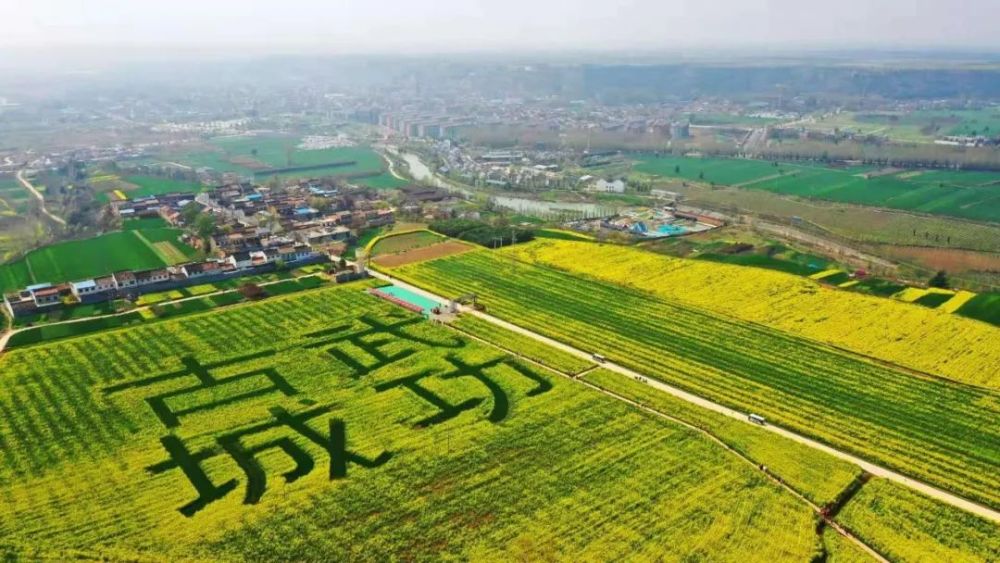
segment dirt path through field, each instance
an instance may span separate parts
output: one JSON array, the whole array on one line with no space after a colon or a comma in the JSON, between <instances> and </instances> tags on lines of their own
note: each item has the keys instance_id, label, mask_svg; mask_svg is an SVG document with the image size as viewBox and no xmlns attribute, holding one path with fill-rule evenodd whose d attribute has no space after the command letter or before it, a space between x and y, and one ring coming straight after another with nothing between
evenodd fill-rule
<instances>
[{"instance_id":1,"label":"dirt path through field","mask_svg":"<svg viewBox=\"0 0 1000 563\"><path fill-rule=\"evenodd\" d=\"M787 177L793 177L797 175L797 172L793 172L786 174L780 173L758 178L744 182L731 185L734 188L742 188L767 181Z\"/></svg>"},{"instance_id":2,"label":"dirt path through field","mask_svg":"<svg viewBox=\"0 0 1000 563\"><path fill-rule=\"evenodd\" d=\"M875 464L849 453L841 451L820 442L772 424L767 424L762 428L856 465L872 475L896 482L926 495L994 522L1000 523L1000 512L884 467ZM749 413L743 413L659 381L612 362L603 362L603 367L631 378L639 378L655 389L672 395L685 401L748 424L747 419ZM581 358L592 361L592 354L578 349L493 316L461 305L462 312L468 313L507 329ZM448 301L448 297L440 296L382 273L371 271L374 277L388 281L431 299Z\"/></svg>"},{"instance_id":3,"label":"dirt path through field","mask_svg":"<svg viewBox=\"0 0 1000 563\"><path fill-rule=\"evenodd\" d=\"M819 506L805 497L774 474L768 471L764 465L758 463L707 430L606 389L582 379L588 374L604 366L596 365L576 374L569 374L521 355L517 350L510 349L455 327L450 327L466 337L501 350L542 369L581 384L593 390L628 404L640 410L697 432L723 448L766 476L771 482L794 496L816 513L824 523L881 563L889 563L885 557L841 526Z\"/></svg>"},{"instance_id":4,"label":"dirt path through field","mask_svg":"<svg viewBox=\"0 0 1000 563\"><path fill-rule=\"evenodd\" d=\"M164 265L168 265L172 263L167 258L161 251L138 230L131 231L136 238L147 247L162 261Z\"/></svg>"},{"instance_id":5,"label":"dirt path through field","mask_svg":"<svg viewBox=\"0 0 1000 563\"><path fill-rule=\"evenodd\" d=\"M848 246L785 226L758 220L753 220L752 227L805 243L858 260L875 264L888 269L895 269L896 265L888 260L860 251Z\"/></svg>"},{"instance_id":6,"label":"dirt path through field","mask_svg":"<svg viewBox=\"0 0 1000 563\"><path fill-rule=\"evenodd\" d=\"M408 179L400 174L396 169L394 161L385 154L380 151L379 154L386 163L387 163L387 167L390 174L397 179L404 181L408 181Z\"/></svg>"},{"instance_id":7,"label":"dirt path through field","mask_svg":"<svg viewBox=\"0 0 1000 563\"><path fill-rule=\"evenodd\" d=\"M19 182L40 202L40 209L42 213L54 221L65 226L66 224L65 220L49 212L46 207L44 196L23 176L23 170L17 172L16 177Z\"/></svg>"}]
</instances>

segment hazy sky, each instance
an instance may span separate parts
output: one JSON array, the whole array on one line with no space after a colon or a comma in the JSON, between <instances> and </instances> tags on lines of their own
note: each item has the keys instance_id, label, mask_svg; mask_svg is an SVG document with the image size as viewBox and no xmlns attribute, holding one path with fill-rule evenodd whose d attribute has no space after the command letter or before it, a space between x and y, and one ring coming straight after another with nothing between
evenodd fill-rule
<instances>
[{"instance_id":1,"label":"hazy sky","mask_svg":"<svg viewBox=\"0 0 1000 563\"><path fill-rule=\"evenodd\" d=\"M0 37L1 47L50 47L112 44L138 47L247 48L256 51L319 51L331 53L496 51L666 49L681 47L731 47L745 45L782 48L801 47L897 47L1000 48L1000 0L456 0L0 0L0 14L5 22Z\"/></svg>"}]
</instances>

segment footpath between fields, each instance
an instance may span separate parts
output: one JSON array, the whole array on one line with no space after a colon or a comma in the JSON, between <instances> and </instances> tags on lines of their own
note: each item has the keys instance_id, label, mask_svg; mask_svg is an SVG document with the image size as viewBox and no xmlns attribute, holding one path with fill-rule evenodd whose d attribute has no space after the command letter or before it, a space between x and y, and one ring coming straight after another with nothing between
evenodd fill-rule
<instances>
[{"instance_id":1,"label":"footpath between fields","mask_svg":"<svg viewBox=\"0 0 1000 563\"><path fill-rule=\"evenodd\" d=\"M28 192L37 199L39 203L41 212L51 220L64 226L66 225L66 221L50 212L46 207L44 195L35 188L24 176L24 171L22 169L16 173L16 178Z\"/></svg>"},{"instance_id":2,"label":"footpath between fields","mask_svg":"<svg viewBox=\"0 0 1000 563\"><path fill-rule=\"evenodd\" d=\"M822 523L853 543L872 557L882 563L888 563L888 559L835 521L834 517L845 502L859 490L861 486L851 489L850 494L837 504L836 510L828 511L811 501L797 490L789 485L765 466L738 450L710 431L684 420L668 414L585 380L585 376L604 367L606 363L594 365L578 373L567 373L525 356L519 352L483 338L454 326L449 327L466 337L503 351L523 361L567 379L577 382L595 391L623 402L646 413L682 426L704 436L758 471L774 484L780 487L808 506L820 519ZM870 475L863 473L866 478L858 483L863 484ZM637 378L645 383L647 378ZM822 527L817 529L817 533L822 533Z\"/></svg>"},{"instance_id":3,"label":"footpath between fields","mask_svg":"<svg viewBox=\"0 0 1000 563\"><path fill-rule=\"evenodd\" d=\"M787 429L767 423L761 428L854 464L869 474L895 482L950 505L1000 524L1000 512L884 467L877 465L857 456L840 450ZM704 408L747 423L749 413L744 413L688 392L606 360L601 367L641 381L653 388ZM593 355L499 318L463 305L459 305L460 311L469 314L583 359L592 360ZM447 302L447 298L377 271L369 271L374 278L390 282L430 299Z\"/></svg>"}]
</instances>

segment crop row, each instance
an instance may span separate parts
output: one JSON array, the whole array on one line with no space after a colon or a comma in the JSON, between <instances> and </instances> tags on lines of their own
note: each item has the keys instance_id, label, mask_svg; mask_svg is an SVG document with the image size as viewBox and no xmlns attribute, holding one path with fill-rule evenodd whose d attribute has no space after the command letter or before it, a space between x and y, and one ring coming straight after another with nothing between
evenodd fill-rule
<instances>
[{"instance_id":1,"label":"crop row","mask_svg":"<svg viewBox=\"0 0 1000 563\"><path fill-rule=\"evenodd\" d=\"M575 375L593 366L593 363L557 349L544 345L531 338L514 332L487 321L471 315L464 315L452 323L453 326L464 332L487 341L504 349L515 352L519 355L568 375Z\"/></svg>"},{"instance_id":2,"label":"crop row","mask_svg":"<svg viewBox=\"0 0 1000 563\"><path fill-rule=\"evenodd\" d=\"M835 519L891 560L910 561L929 559L944 561L973 561L990 560L991 554L1000 553L1000 526L889 481L873 479L862 486L860 492L850 498ZM822 507L839 497L861 473L860 468L820 451L776 435L756 426L735 420L699 407L610 370L599 369L585 376L586 381L703 429L755 462L766 465L766 469ZM831 530L823 537L831 560L840 561L840 555L856 555L858 561L869 561L869 557Z\"/></svg>"},{"instance_id":3,"label":"crop row","mask_svg":"<svg viewBox=\"0 0 1000 563\"><path fill-rule=\"evenodd\" d=\"M471 545L467 558L480 560L569 558L610 560L633 556L676 558L699 551L714 560L799 560L810 557L816 548L811 515L732 458L689 433L646 418L623 406L557 380L556 391L540 398L505 425L491 426L484 420L461 426L435 426L420 440L398 437L396 442L420 457L418 462L394 472L388 466L385 479L352 482L353 494L324 495L313 500L305 513L290 522L278 514L228 536L216 546L241 558L252 554L267 559L302 559L319 552L350 559L349 545L371 558L404 552L418 558L431 554L456 553ZM296 545L272 540L298 533ZM339 525L346 513L354 516L349 526Z\"/></svg>"},{"instance_id":4,"label":"crop row","mask_svg":"<svg viewBox=\"0 0 1000 563\"><path fill-rule=\"evenodd\" d=\"M762 429L697 406L608 369L599 369L585 375L585 381L702 429L719 438L728 445L756 463L764 465L773 473L819 506L830 504L860 473L859 468L847 462Z\"/></svg>"},{"instance_id":5,"label":"crop row","mask_svg":"<svg viewBox=\"0 0 1000 563\"><path fill-rule=\"evenodd\" d=\"M759 412L780 424L991 505L1000 506L1000 430L995 423L1000 392L912 376L774 330L730 320L660 300L620 286L586 280L544 267L532 266L486 253L472 253L397 269L393 274L450 295L474 291L493 313L548 336L603 355L632 368L741 410Z\"/></svg>"},{"instance_id":6,"label":"crop row","mask_svg":"<svg viewBox=\"0 0 1000 563\"><path fill-rule=\"evenodd\" d=\"M1000 529L996 524L927 497L896 483L879 479L875 479L865 485L857 495L848 502L836 519L892 561L938 561L963 562L992 561L1000 555Z\"/></svg>"},{"instance_id":7,"label":"crop row","mask_svg":"<svg viewBox=\"0 0 1000 563\"><path fill-rule=\"evenodd\" d=\"M462 559L620 559L626 557L678 559L692 553L717 561L804 561L817 554L819 542L810 510L728 453L689 430L643 416L619 402L559 378L536 373L490 347L467 340L349 286L319 290L151 325L14 350L0 358L0 503L0 545L43 545L54 553L84 552L111 559L149 554L169 559L276 560L436 558L446 553ZM364 459L390 459L377 467L339 466L332 481L327 452L312 440L329 421L312 419L306 432L254 434L276 412L299 413L323 408L344 423L338 444ZM182 466L221 488L214 499L191 516L177 510L196 498L193 483L168 459L162 438L200 453L221 441L238 456L212 452ZM442 404L459 405L471 398L479 401L452 420L420 426ZM369 370L361 376L330 352L334 349ZM243 503L248 484L244 469L259 477L251 492L256 504ZM426 371L419 389L393 382ZM448 377L458 363L489 366ZM362 338L349 335L373 326L378 328ZM308 458L315 470L292 463ZM496 393L503 393L501 419Z\"/></svg>"},{"instance_id":8,"label":"crop row","mask_svg":"<svg viewBox=\"0 0 1000 563\"><path fill-rule=\"evenodd\" d=\"M779 272L668 257L636 248L605 244L593 244L565 241L544 241L505 249L501 253L529 263L549 266L578 275L633 288L660 298L791 333L913 369L976 385L1000 388L1000 348L995 345L997 328L944 313L880 298L824 287L808 279Z\"/></svg>"},{"instance_id":9,"label":"crop row","mask_svg":"<svg viewBox=\"0 0 1000 563\"><path fill-rule=\"evenodd\" d=\"M868 170L860 168L835 169L808 165L737 159L673 157L643 158L636 168L639 172L724 185L741 185L747 188L803 197L858 204L879 206L987 221L996 219L997 207L990 183L996 181L997 175L993 173L930 171L911 178L897 175L865 177L860 173Z\"/></svg>"}]
</instances>

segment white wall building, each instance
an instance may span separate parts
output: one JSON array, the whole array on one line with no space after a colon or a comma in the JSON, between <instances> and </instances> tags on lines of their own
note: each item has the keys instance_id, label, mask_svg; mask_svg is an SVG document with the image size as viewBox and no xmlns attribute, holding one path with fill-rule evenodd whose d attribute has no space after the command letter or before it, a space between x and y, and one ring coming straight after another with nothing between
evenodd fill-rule
<instances>
[{"instance_id":1,"label":"white wall building","mask_svg":"<svg viewBox=\"0 0 1000 563\"><path fill-rule=\"evenodd\" d=\"M598 192L615 193L624 193L625 189L625 183L623 180L619 179L608 181L604 179L598 179L594 185L593 190Z\"/></svg>"}]
</instances>

